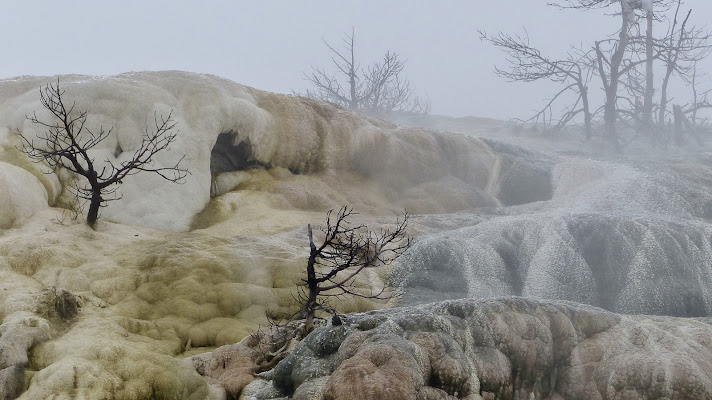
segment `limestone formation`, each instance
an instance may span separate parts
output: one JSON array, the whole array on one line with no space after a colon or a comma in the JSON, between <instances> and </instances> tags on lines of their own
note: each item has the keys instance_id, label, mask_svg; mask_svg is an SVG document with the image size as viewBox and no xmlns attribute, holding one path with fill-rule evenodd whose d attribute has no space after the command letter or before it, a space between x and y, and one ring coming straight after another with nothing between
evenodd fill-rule
<instances>
[{"instance_id":1,"label":"limestone formation","mask_svg":"<svg viewBox=\"0 0 712 400\"><path fill-rule=\"evenodd\" d=\"M37 211L47 208L48 202L47 193L37 178L36 178L29 172L23 169L7 163L0 161L0 205L0 229L5 229L10 228L24 219L29 217Z\"/></svg>"},{"instance_id":2,"label":"limestone formation","mask_svg":"<svg viewBox=\"0 0 712 400\"><path fill-rule=\"evenodd\" d=\"M174 185L140 174L120 186L121 200L108 205L95 232L65 213L71 204L67 189L77 177L60 170L51 171L17 151L17 128L30 137L41 132L24 117L40 109L38 89L56 77L24 77L0 81L0 398L31 400L48 398L189 399L312 397L457 398L581 398L710 397L708 320L672 317L712 317L712 157L702 149L691 154L617 155L586 153L552 141L543 147L522 136L509 136L490 121L468 120L459 134L395 124L354 114L331 104L256 90L215 76L177 72L139 72L106 77L60 76L60 81L79 108L88 110L89 126L113 127L112 134L92 154L98 162L122 160L137 144L154 114L173 112L179 134L174 146L155 161L167 164L183 155L191 174L184 185ZM255 377L265 366L263 352L242 339L267 323L266 311L282 317L298 309L292 297L295 283L301 280L308 250L306 224L320 224L326 211L349 204L367 226L382 226L406 208L415 245L392 271L358 277L363 288L389 280L403 296L389 303L348 298L335 300L334 307L343 314L445 299L476 298L345 317L341 326L319 328L270 371ZM52 293L77 301L78 311L57 316ZM561 301L587 303L613 312ZM480 301L505 296L529 298Z\"/></svg>"},{"instance_id":3,"label":"limestone formation","mask_svg":"<svg viewBox=\"0 0 712 400\"><path fill-rule=\"evenodd\" d=\"M712 399L712 325L696 320L680 318L618 315L593 307L558 301L538 301L518 298L485 301L455 300L421 306L379 311L349 316L347 325L318 328L275 368L271 381L256 381L247 386L241 399L314 398L335 399L580 399L644 399L665 398Z\"/></svg>"},{"instance_id":4,"label":"limestone formation","mask_svg":"<svg viewBox=\"0 0 712 400\"><path fill-rule=\"evenodd\" d=\"M480 212L481 220L427 237L415 244L407 256L397 262L392 280L404 290L404 304L414 304L441 299L466 297L487 298L509 295L548 299L561 299L594 305L616 312L699 317L712 315L712 182L712 169L705 154L687 155L683 160L670 159L648 160L632 157L614 162L568 157L551 164L548 158L519 150L520 165L528 165L532 175L549 166L551 179L550 198L533 198L526 204Z\"/></svg>"}]
</instances>

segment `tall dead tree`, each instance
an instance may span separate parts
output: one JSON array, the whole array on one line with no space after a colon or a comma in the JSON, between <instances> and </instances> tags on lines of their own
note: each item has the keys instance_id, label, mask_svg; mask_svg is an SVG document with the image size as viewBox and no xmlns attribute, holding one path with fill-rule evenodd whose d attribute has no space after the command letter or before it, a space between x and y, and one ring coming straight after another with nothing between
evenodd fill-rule
<instances>
[{"instance_id":1,"label":"tall dead tree","mask_svg":"<svg viewBox=\"0 0 712 400\"><path fill-rule=\"evenodd\" d=\"M530 44L528 36L513 36L502 33L491 35L480 32L481 39L503 49L507 55L508 67L494 70L500 77L512 81L533 81L545 79L561 84L561 90L533 117L525 122L542 123L557 130L582 113L587 138L591 138L593 119L602 111L603 138L613 149L620 150L625 143L620 140L618 130L633 131L636 138L641 131L651 136L654 143L660 142L662 133L666 131L665 123L668 106L668 85L673 74L689 85L693 86L693 105L682 106L686 114L695 117L693 113L708 106L706 92L698 92L695 84L700 82L696 69L697 63L710 53L709 32L688 26L689 12L682 23L678 20L679 10L683 0L559 0L548 5L564 9L606 9L613 6L618 7L613 14L620 19L620 29L613 35L595 42L589 51L573 48L564 57L557 59L543 55L541 51ZM591 108L596 101L589 88L590 80L595 75L600 79L603 99L601 108ZM553 117L552 106L558 98L569 100L573 91L576 100L570 100L572 106L564 107L560 118ZM661 62L666 67L659 93L656 89L655 75ZM654 27L669 21L668 33L661 37L656 37ZM675 10L674 17L670 18L669 10ZM656 104L656 91L660 102Z\"/></svg>"},{"instance_id":2,"label":"tall dead tree","mask_svg":"<svg viewBox=\"0 0 712 400\"><path fill-rule=\"evenodd\" d=\"M654 130L653 110L654 84L654 71L653 67L654 57L654 47L653 28L654 14L653 9L654 5L651 0L644 0L641 7L645 15L646 24L645 45L645 50L646 80L643 106L642 110L642 114L643 127L651 134Z\"/></svg>"},{"instance_id":3,"label":"tall dead tree","mask_svg":"<svg viewBox=\"0 0 712 400\"><path fill-rule=\"evenodd\" d=\"M693 95L693 103L699 104L705 109L706 97L701 101L698 96L697 87L699 75L697 68L698 62L706 58L712 50L710 43L711 34L707 30L689 26L692 10L688 10L683 20L679 22L680 10L683 1L678 0L673 20L665 39L660 44L661 59L665 67L665 71L661 86L660 102L658 112L658 123L664 124L668 111L668 88L672 76L676 75L686 83L692 87ZM700 109L694 106L695 110Z\"/></svg>"},{"instance_id":4,"label":"tall dead tree","mask_svg":"<svg viewBox=\"0 0 712 400\"><path fill-rule=\"evenodd\" d=\"M696 62L688 82L692 92L692 100L683 106L679 104L674 104L673 109L672 118L674 122L673 129L673 134L676 144L681 145L687 143L689 138L692 136L700 147L705 143L700 135L705 129L702 126L709 118L698 118L698 111L712 108L712 104L709 100L709 95L712 89L701 90L697 87L698 83L698 75Z\"/></svg>"},{"instance_id":5,"label":"tall dead tree","mask_svg":"<svg viewBox=\"0 0 712 400\"><path fill-rule=\"evenodd\" d=\"M708 89L700 90L697 85L698 85L699 76L697 70L697 60L693 66L691 77L687 80L692 92L692 99L690 104L686 105L685 110L682 112L686 115L690 115L690 121L694 126L698 126L702 122L707 120L700 121L698 117L698 113L700 110L712 108L712 103L709 99L709 96L712 91L712 89Z\"/></svg>"},{"instance_id":6,"label":"tall dead tree","mask_svg":"<svg viewBox=\"0 0 712 400\"><path fill-rule=\"evenodd\" d=\"M590 59L586 53L572 48L564 59L554 59L545 55L530 43L528 35L514 36L500 32L494 35L489 35L483 31L478 31L481 39L501 49L507 54L507 67L495 67L495 74L509 81L532 82L542 80L548 80L564 86L548 101L546 105L531 118L524 122L532 122L536 123L541 120L545 123L552 122L551 111L554 103L561 97L570 92L574 93L575 99L570 107L565 109L562 116L553 124L555 129L561 129L575 119L579 114L583 114L584 127L586 138L590 139L592 135L592 120L593 114L590 108L588 84L592 76L592 67Z\"/></svg>"},{"instance_id":7,"label":"tall dead tree","mask_svg":"<svg viewBox=\"0 0 712 400\"><path fill-rule=\"evenodd\" d=\"M655 8L665 9L664 5L669 4L670 0L562 0L548 4L565 9L587 9L604 8L614 3L619 3L620 11L616 12L621 22L617 37L596 41L594 47L598 72L605 95L603 108L604 112L604 127L606 140L616 149L621 148L616 128L619 117L618 106L619 91L627 74L642 64L646 64L645 85L640 119L652 125L654 87L653 82L653 62L658 56L654 51L653 28L654 12ZM632 34L633 28L637 28L639 21L636 12L640 10L643 12L646 23L646 32L643 38L645 56L634 59L630 57L631 47L639 42L639 38Z\"/></svg>"},{"instance_id":8,"label":"tall dead tree","mask_svg":"<svg viewBox=\"0 0 712 400\"><path fill-rule=\"evenodd\" d=\"M393 229L383 229L379 232L368 231L365 225L351 225L349 219L355 215L351 208L342 207L333 220L331 211L327 214L326 225L321 231L324 237L320 244L315 243L311 224L308 225L310 252L307 264L307 276L299 290L297 299L301 305L301 312L306 318L304 333L307 334L313 330L315 317L318 310L334 314L333 310L327 303L327 299L346 295L374 299L385 299L389 298L383 285L376 291L359 288L355 285L357 276L368 270L385 266L393 262L409 248L411 240L406 234L408 216L405 212L401 218L397 219Z\"/></svg>"},{"instance_id":9,"label":"tall dead tree","mask_svg":"<svg viewBox=\"0 0 712 400\"><path fill-rule=\"evenodd\" d=\"M612 143L617 150L620 145L616 132L618 87L621 76L625 73L622 67L623 62L630 37L629 30L634 18L634 8L631 1L621 0L621 26L617 43L615 43L611 57L607 59L602 49L602 41L596 42L596 50L599 73L605 92L604 115L604 121L605 131L608 141ZM607 74L604 63L609 66Z\"/></svg>"},{"instance_id":10,"label":"tall dead tree","mask_svg":"<svg viewBox=\"0 0 712 400\"><path fill-rule=\"evenodd\" d=\"M310 72L304 74L304 79L312 84L313 88L306 90L306 96L335 103L352 110L381 115L396 112L405 112L425 114L430 111L430 102L425 98L417 97L413 92L408 80L402 77L405 66L405 61L401 59L397 53L389 51L385 53L381 61L375 62L365 68L361 67L356 55L355 32L352 28L351 34L345 34L342 40L343 47L341 51L324 40L325 45L332 54L332 63L337 73L328 72L324 67L312 67Z\"/></svg>"},{"instance_id":11,"label":"tall dead tree","mask_svg":"<svg viewBox=\"0 0 712 400\"><path fill-rule=\"evenodd\" d=\"M68 170L84 178L87 182L78 184L72 188L76 197L89 201L86 223L94 229L99 217L99 210L106 202L119 199L116 195L116 190L126 177L142 172L152 172L171 182L179 183L187 176L188 170L179 166L184 156L173 165L166 167L155 166L154 156L160 152L168 151L170 144L176 140L175 124L170 113L166 118L154 114L155 130L147 129L140 144L135 150L132 157L117 163L107 159L104 164L97 164L95 158L90 155L90 151L110 135L111 129L90 130L87 126L87 112L75 110L75 103L68 104L63 97L65 93L57 79L57 84L51 83L40 89L40 100L43 107L51 114L50 121L40 119L36 113L27 118L33 123L46 129L44 135L29 139L18 128L16 132L21 139L23 152L36 162L45 162L53 169L59 168Z\"/></svg>"},{"instance_id":12,"label":"tall dead tree","mask_svg":"<svg viewBox=\"0 0 712 400\"><path fill-rule=\"evenodd\" d=\"M678 1L672 26L667 36L667 47L663 53L663 60L666 65L666 69L661 88L661 96L659 110L658 121L664 123L666 115L668 99L667 96L667 89L672 75L679 66L678 60L680 59L682 45L685 39L686 26L691 14L692 10L689 10L681 24L676 41L676 28L678 24L678 17L681 4L681 1Z\"/></svg>"}]
</instances>

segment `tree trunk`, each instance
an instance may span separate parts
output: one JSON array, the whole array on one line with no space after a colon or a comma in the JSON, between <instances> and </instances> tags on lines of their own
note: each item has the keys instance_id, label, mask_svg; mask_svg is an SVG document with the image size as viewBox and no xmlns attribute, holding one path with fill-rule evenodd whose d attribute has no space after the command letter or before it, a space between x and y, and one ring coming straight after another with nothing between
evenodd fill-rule
<instances>
[{"instance_id":1,"label":"tree trunk","mask_svg":"<svg viewBox=\"0 0 712 400\"><path fill-rule=\"evenodd\" d=\"M666 71L661 90L661 96L658 123L663 124L665 123L665 115L667 111L667 106L668 102L667 95L667 88L671 76L675 70L685 35L686 30L685 29L687 22L691 14L692 10L689 10L686 17L682 23L679 33L679 37L676 47L674 44L674 35L678 20L677 17L682 2L678 1L677 9L675 13L675 17L673 23L670 33L667 51L667 60ZM693 73L693 80L695 76Z\"/></svg>"},{"instance_id":2,"label":"tree trunk","mask_svg":"<svg viewBox=\"0 0 712 400\"><path fill-rule=\"evenodd\" d=\"M604 109L604 124L606 136L606 140L611 144L616 151L620 150L620 144L617 137L616 126L615 126L617 118L616 99L616 93L609 89L609 92L606 97L606 103Z\"/></svg>"},{"instance_id":3,"label":"tree trunk","mask_svg":"<svg viewBox=\"0 0 712 400\"><path fill-rule=\"evenodd\" d=\"M647 13L646 50L646 83L643 110L643 121L644 127L654 140L652 141L657 141L657 135L654 134L653 111L654 80L653 71L653 14L652 10L648 10Z\"/></svg>"},{"instance_id":4,"label":"tree trunk","mask_svg":"<svg viewBox=\"0 0 712 400\"><path fill-rule=\"evenodd\" d=\"M313 241L313 236L311 224L308 224L308 234L310 246L310 256L307 265L307 284L309 293L306 304L304 306L304 310L306 314L306 318L304 332L305 336L314 329L314 321L318 295L319 291L316 279L315 267L317 254L317 249Z\"/></svg>"},{"instance_id":5,"label":"tree trunk","mask_svg":"<svg viewBox=\"0 0 712 400\"><path fill-rule=\"evenodd\" d=\"M90 204L87 216L87 224L93 229L95 229L98 218L98 214L100 206L103 201L100 191L93 191L90 201Z\"/></svg>"},{"instance_id":6,"label":"tree trunk","mask_svg":"<svg viewBox=\"0 0 712 400\"><path fill-rule=\"evenodd\" d=\"M593 133L592 128L592 117L589 106L588 92L588 88L585 86L580 87L580 91L584 116L584 126L586 138L587 141L591 139Z\"/></svg>"},{"instance_id":7,"label":"tree trunk","mask_svg":"<svg viewBox=\"0 0 712 400\"><path fill-rule=\"evenodd\" d=\"M352 27L352 34L350 38L350 54L349 85L350 103L349 108L353 110L357 110L359 105L359 100L357 97L356 76L357 72L355 66L354 41L355 31Z\"/></svg>"},{"instance_id":8,"label":"tree trunk","mask_svg":"<svg viewBox=\"0 0 712 400\"><path fill-rule=\"evenodd\" d=\"M660 107L658 117L658 123L664 126L665 122L665 118L667 110L667 102L668 104L667 95L667 89L670 78L674 69L669 64L668 66L665 77L662 84L661 89Z\"/></svg>"},{"instance_id":9,"label":"tree trunk","mask_svg":"<svg viewBox=\"0 0 712 400\"><path fill-rule=\"evenodd\" d=\"M676 145L680 146L684 144L683 128L683 119L684 115L680 106L678 105L673 105L674 123L674 134Z\"/></svg>"},{"instance_id":10,"label":"tree trunk","mask_svg":"<svg viewBox=\"0 0 712 400\"><path fill-rule=\"evenodd\" d=\"M617 114L617 95L620 76L620 69L629 40L629 36L628 32L631 24L634 18L634 10L630 3L626 1L621 1L621 15L622 21L619 39L610 63L609 83L606 89L606 101L604 109L604 118L606 138L616 151L620 150L620 144L618 139L616 130Z\"/></svg>"},{"instance_id":11,"label":"tree trunk","mask_svg":"<svg viewBox=\"0 0 712 400\"><path fill-rule=\"evenodd\" d=\"M310 290L310 293L306 308L306 315L304 331L304 336L312 332L314 328L315 311L316 301L316 294L312 294Z\"/></svg>"}]
</instances>

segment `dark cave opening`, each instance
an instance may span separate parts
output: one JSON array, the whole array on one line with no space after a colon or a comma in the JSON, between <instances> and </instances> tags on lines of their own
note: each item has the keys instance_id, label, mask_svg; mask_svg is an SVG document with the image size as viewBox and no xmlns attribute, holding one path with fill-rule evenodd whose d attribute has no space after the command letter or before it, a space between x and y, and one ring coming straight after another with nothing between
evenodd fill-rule
<instances>
[{"instance_id":1,"label":"dark cave opening","mask_svg":"<svg viewBox=\"0 0 712 400\"><path fill-rule=\"evenodd\" d=\"M248 137L235 145L235 138L238 133L229 131L221 133L218 136L215 144L211 152L210 165L210 170L213 177L225 172L239 171L254 168L269 168L271 165L259 161L254 158L252 145Z\"/></svg>"}]
</instances>

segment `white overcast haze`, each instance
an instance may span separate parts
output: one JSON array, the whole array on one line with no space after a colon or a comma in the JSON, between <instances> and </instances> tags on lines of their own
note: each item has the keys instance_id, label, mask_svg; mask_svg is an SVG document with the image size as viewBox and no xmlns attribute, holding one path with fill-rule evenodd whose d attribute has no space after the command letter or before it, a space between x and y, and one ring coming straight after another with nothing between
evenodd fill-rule
<instances>
[{"instance_id":1,"label":"white overcast haze","mask_svg":"<svg viewBox=\"0 0 712 400\"><path fill-rule=\"evenodd\" d=\"M458 116L470 115L501 118L528 116L555 89L543 84L506 83L494 75L493 67L505 59L500 52L480 40L476 29L520 33L526 28L533 43L552 54L559 54L571 44L588 43L615 31L618 21L598 11L563 11L546 6L547 0L459 1L333 1L321 0L245 1L134 0L116 1L17 1L2 0L5 22L1 26L3 62L0 66L0 79L23 75L51 75L71 73L106 75L138 70L180 70L215 74L259 89L289 93L307 88L301 74L312 65L329 65L330 56L321 38L337 45L343 33L355 26L358 55L364 65L375 60L388 50L394 50L407 60L405 74L418 94L426 94L432 99L432 113ZM712 18L712 0L686 0L686 8L693 8L692 22L697 25L709 25ZM705 61L704 69L712 73L712 62Z\"/></svg>"}]
</instances>

